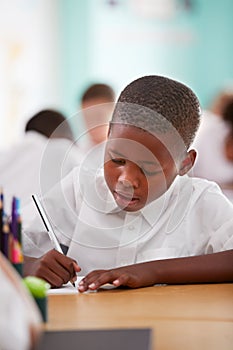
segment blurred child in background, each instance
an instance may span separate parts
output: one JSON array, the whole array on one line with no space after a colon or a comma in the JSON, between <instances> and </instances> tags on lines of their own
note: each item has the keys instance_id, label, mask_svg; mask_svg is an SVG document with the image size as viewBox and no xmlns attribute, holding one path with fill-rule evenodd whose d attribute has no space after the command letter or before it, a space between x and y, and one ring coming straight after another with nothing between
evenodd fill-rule
<instances>
[{"instance_id":1,"label":"blurred child in background","mask_svg":"<svg viewBox=\"0 0 233 350\"><path fill-rule=\"evenodd\" d=\"M18 197L21 202L23 220L29 219L26 213L27 209L27 205L31 203L31 196L33 193L44 194L77 165L78 165L81 157L80 151L74 144L73 134L69 124L64 115L57 111L53 110L42 110L33 116L27 123L25 127L25 134L23 139L4 152L0 153L0 186L2 186L5 194L5 203L6 213L11 211L10 205L7 201L14 196Z\"/></svg>"},{"instance_id":2,"label":"blurred child in background","mask_svg":"<svg viewBox=\"0 0 233 350\"><path fill-rule=\"evenodd\" d=\"M81 148L84 154L90 150L93 147L105 141L107 137L108 125L114 106L115 98L115 94L113 90L109 85L101 83L95 83L97 84L90 85L84 92L81 98L81 102L82 114L85 128L86 132L77 140L78 144Z\"/></svg>"},{"instance_id":3,"label":"blurred child in background","mask_svg":"<svg viewBox=\"0 0 233 350\"><path fill-rule=\"evenodd\" d=\"M197 159L193 169L193 175L199 177L217 182L223 191L232 202L233 200L233 194L231 190L229 190L229 185L233 183L233 162L227 154L226 143L230 145L232 127L230 121L230 116L228 121L226 121L225 112L228 104L232 104L233 98L233 93L228 91L226 92L222 92L215 100L210 110L203 111L203 114L200 127L194 142L193 146L197 151ZM230 111L226 113L229 115Z\"/></svg>"}]
</instances>

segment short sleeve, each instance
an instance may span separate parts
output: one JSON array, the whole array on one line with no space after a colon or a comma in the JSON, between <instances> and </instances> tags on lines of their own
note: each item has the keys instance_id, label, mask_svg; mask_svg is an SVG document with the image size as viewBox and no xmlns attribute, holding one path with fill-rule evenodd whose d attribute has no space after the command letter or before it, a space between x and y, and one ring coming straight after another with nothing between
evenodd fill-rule
<instances>
[{"instance_id":1,"label":"short sleeve","mask_svg":"<svg viewBox=\"0 0 233 350\"><path fill-rule=\"evenodd\" d=\"M79 204L78 204L81 199L78 195L79 192L76 184L78 173L78 168L76 168L71 172L60 182L55 185L41 200L41 202L46 212L48 218L55 232L60 243L68 247L73 235L77 219ZM30 256L39 257L54 247L52 245L48 235L38 214L38 216L28 225L30 226L24 228L23 233L23 251L25 255Z\"/></svg>"}]
</instances>

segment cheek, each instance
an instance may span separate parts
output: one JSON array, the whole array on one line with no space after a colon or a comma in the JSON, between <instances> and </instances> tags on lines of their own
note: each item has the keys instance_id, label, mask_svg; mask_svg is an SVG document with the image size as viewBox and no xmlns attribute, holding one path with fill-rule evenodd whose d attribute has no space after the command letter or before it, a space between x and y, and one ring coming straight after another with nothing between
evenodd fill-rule
<instances>
[{"instance_id":1,"label":"cheek","mask_svg":"<svg viewBox=\"0 0 233 350\"><path fill-rule=\"evenodd\" d=\"M166 171L165 170L164 177L164 181L166 182L167 188L168 189L173 182L176 177L178 174L178 169L174 163L173 163L171 167Z\"/></svg>"},{"instance_id":2,"label":"cheek","mask_svg":"<svg viewBox=\"0 0 233 350\"><path fill-rule=\"evenodd\" d=\"M105 180L109 187L114 184L117 180L118 176L116 168L113 167L110 161L109 161L104 164L104 174Z\"/></svg>"},{"instance_id":3,"label":"cheek","mask_svg":"<svg viewBox=\"0 0 233 350\"><path fill-rule=\"evenodd\" d=\"M161 175L154 177L148 178L148 186L147 184L148 191L148 200L149 202L155 199L160 197L166 191L168 187L166 179L163 173Z\"/></svg>"}]
</instances>

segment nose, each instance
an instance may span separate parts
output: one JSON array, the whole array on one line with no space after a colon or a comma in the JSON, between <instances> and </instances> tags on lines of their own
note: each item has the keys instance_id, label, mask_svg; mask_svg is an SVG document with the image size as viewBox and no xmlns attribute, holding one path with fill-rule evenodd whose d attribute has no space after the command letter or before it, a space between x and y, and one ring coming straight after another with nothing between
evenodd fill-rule
<instances>
[{"instance_id":1,"label":"nose","mask_svg":"<svg viewBox=\"0 0 233 350\"><path fill-rule=\"evenodd\" d=\"M128 163L123 167L122 166L122 170L118 178L118 183L123 187L128 190L131 188L136 189L139 187L140 183L140 177L139 173L140 169L139 168L136 164L130 162L126 162Z\"/></svg>"}]
</instances>

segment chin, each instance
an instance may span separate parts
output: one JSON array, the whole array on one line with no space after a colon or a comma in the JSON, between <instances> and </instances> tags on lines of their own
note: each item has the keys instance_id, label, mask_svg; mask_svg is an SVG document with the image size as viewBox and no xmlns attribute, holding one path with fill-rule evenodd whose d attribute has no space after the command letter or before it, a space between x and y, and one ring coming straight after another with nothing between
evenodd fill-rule
<instances>
[{"instance_id":1,"label":"chin","mask_svg":"<svg viewBox=\"0 0 233 350\"><path fill-rule=\"evenodd\" d=\"M126 207L126 208L121 209L127 212L136 212L140 210L141 208L142 210L142 207L138 208L130 208Z\"/></svg>"},{"instance_id":2,"label":"chin","mask_svg":"<svg viewBox=\"0 0 233 350\"><path fill-rule=\"evenodd\" d=\"M128 205L124 206L120 205L117 203L118 206L123 210L127 212L135 212L140 210L145 206L140 204L134 205Z\"/></svg>"}]
</instances>

